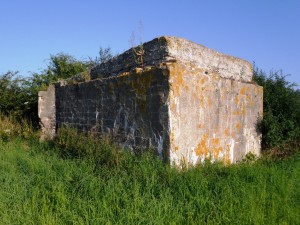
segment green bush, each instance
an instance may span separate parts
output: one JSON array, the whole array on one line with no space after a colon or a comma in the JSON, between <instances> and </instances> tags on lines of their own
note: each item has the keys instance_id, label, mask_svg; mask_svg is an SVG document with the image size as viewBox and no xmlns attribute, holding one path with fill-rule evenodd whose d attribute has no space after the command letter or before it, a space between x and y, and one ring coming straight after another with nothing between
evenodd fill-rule
<instances>
[{"instance_id":1,"label":"green bush","mask_svg":"<svg viewBox=\"0 0 300 225\"><path fill-rule=\"evenodd\" d=\"M9 115L20 121L25 118L31 121L35 127L38 127L38 92L41 90L45 90L50 84L59 80L69 78L81 72L85 71L89 68L91 63L78 61L73 57L69 55L61 53L50 57L50 62L47 69L44 70L40 73L33 73L31 77L27 77L25 78L18 75L18 72L8 72L0 75L0 113L8 116Z\"/></svg>"},{"instance_id":2,"label":"green bush","mask_svg":"<svg viewBox=\"0 0 300 225\"><path fill-rule=\"evenodd\" d=\"M46 90L49 85L60 80L68 79L80 73L86 80L89 75L89 69L94 66L103 62L105 62L113 57L113 55L110 48L100 48L99 52L99 56L94 59L91 58L87 61L78 60L72 56L64 53L60 53L55 55L50 55L49 64L48 62L47 68L38 73L34 73L29 77L18 76L18 72L7 71L9 72L0 75L0 114L9 115L20 121L25 118L31 121L34 127L38 127L39 123L37 111L38 111L38 92L42 90Z\"/></svg>"},{"instance_id":3,"label":"green bush","mask_svg":"<svg viewBox=\"0 0 300 225\"><path fill-rule=\"evenodd\" d=\"M267 149L277 147L283 144L294 140L300 136L300 99L299 92L293 88L297 85L286 80L286 75L283 75L281 71L272 72L268 75L264 72L256 68L254 71L254 79L259 85L263 86L264 91L263 102L264 107L263 114L263 120L258 125L262 133L262 148Z\"/></svg>"},{"instance_id":4,"label":"green bush","mask_svg":"<svg viewBox=\"0 0 300 225\"><path fill-rule=\"evenodd\" d=\"M1 75L0 76L0 114L10 116L20 121L23 117L31 118L33 112L32 109L31 101L33 97L30 88L28 81L24 78L18 75L18 72L12 72L10 71L6 73ZM38 98L35 95L34 98Z\"/></svg>"}]
</instances>

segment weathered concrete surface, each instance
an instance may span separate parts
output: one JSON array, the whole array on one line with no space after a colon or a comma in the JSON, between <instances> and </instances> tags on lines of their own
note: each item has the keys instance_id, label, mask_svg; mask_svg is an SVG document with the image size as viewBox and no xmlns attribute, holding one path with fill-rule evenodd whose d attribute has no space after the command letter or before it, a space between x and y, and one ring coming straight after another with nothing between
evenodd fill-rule
<instances>
[{"instance_id":1,"label":"weathered concrete surface","mask_svg":"<svg viewBox=\"0 0 300 225\"><path fill-rule=\"evenodd\" d=\"M56 131L56 115L55 94L55 88L52 84L47 91L40 91L38 94L38 115L40 119L40 123L42 130L42 134L41 139L53 139L54 136Z\"/></svg>"},{"instance_id":2,"label":"weathered concrete surface","mask_svg":"<svg viewBox=\"0 0 300 225\"><path fill-rule=\"evenodd\" d=\"M91 70L92 81L63 86L57 84L54 91L49 89L50 100L55 93L55 110L50 109L49 114L43 115L42 112L46 109L42 100L39 113L41 121L45 121L45 117L54 119L57 128L67 123L81 131L91 131L102 135L109 136L122 145L135 150L141 150L147 148L153 148L173 164L178 165L182 163L194 165L208 158L213 161L220 160L226 163L233 163L240 160L249 152L259 155L261 137L256 128L256 122L262 117L262 88L250 82L252 78L252 68L250 64L243 60L222 54L197 44L179 38L169 37L161 37L147 43L141 48L134 51L144 50L143 58L136 58L133 50L129 50L108 62L96 67ZM53 133L53 123L43 122L45 132ZM40 96L46 96L47 92L42 92Z\"/></svg>"},{"instance_id":3,"label":"weathered concrete surface","mask_svg":"<svg viewBox=\"0 0 300 225\"><path fill-rule=\"evenodd\" d=\"M184 163L193 165L206 159L222 161L227 164L241 160L249 151L259 156L261 145L261 136L257 131L256 126L258 119L262 117L262 101L263 91L261 87L257 85L223 78L216 73L195 67L188 66L178 62L169 64L168 68L170 75L169 115L170 119L170 161L176 164Z\"/></svg>"},{"instance_id":4,"label":"weathered concrete surface","mask_svg":"<svg viewBox=\"0 0 300 225\"><path fill-rule=\"evenodd\" d=\"M142 59L139 56L135 55L133 50L131 49L108 61L108 62L95 67L91 71L91 79L114 76L122 72L130 71L133 68L141 65L145 66L149 65L156 66L163 62L170 62L179 60L188 64L193 64L193 67L207 70L215 73L222 77L248 82L252 81L252 65L247 61L234 57L226 55L200 45L181 38L174 37L162 36L144 44L142 48L143 49L144 53ZM140 47L136 47L136 53L141 49Z\"/></svg>"},{"instance_id":5,"label":"weathered concrete surface","mask_svg":"<svg viewBox=\"0 0 300 225\"><path fill-rule=\"evenodd\" d=\"M98 80L59 87L56 91L56 103L57 115L56 119L58 127L64 124L68 124L76 128L81 131L91 131L100 135L109 135L111 138L124 146L138 151L147 148L152 148L157 149L160 154L163 155L163 149L168 149L169 143L168 126L168 107L167 102L169 90L168 77L164 75L162 68L148 67L143 70L137 69L129 73L123 73L118 76L107 79Z\"/></svg>"}]
</instances>

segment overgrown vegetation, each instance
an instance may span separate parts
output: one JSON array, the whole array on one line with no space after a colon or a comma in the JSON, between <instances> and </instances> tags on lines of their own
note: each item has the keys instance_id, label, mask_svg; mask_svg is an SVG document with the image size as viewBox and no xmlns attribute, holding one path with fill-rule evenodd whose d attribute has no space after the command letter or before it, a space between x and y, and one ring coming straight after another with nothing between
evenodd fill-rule
<instances>
[{"instance_id":1,"label":"overgrown vegetation","mask_svg":"<svg viewBox=\"0 0 300 225\"><path fill-rule=\"evenodd\" d=\"M51 55L46 69L38 73L32 73L31 77L26 78L19 76L18 72L14 72L10 71L0 75L0 114L12 117L21 122L24 118L30 121L34 127L38 128L37 104L38 98L38 91L46 89L51 84L60 80L69 79L75 75L80 74L79 79L88 80L90 68L94 66L112 59L114 55L109 47L99 49L99 56L94 59L90 58L86 61L76 59L68 54L60 53L56 55ZM300 135L300 91L294 89L296 85L286 80L286 76L280 71L273 72L271 71L269 75L255 67L254 72L254 80L264 88L264 97L263 101L264 105L263 120L257 125L262 133L262 145L263 149L268 149L277 148L299 139ZM140 50L142 51L142 43L141 39L139 47L133 48L134 56L139 58ZM131 39L132 47L134 44L134 34ZM137 58L138 64L144 64Z\"/></svg>"},{"instance_id":2,"label":"overgrown vegetation","mask_svg":"<svg viewBox=\"0 0 300 225\"><path fill-rule=\"evenodd\" d=\"M25 117L31 118L38 113L36 113L37 107L32 106L32 101L37 102L37 96L32 94L31 85L29 81L19 76L17 72L12 72L10 71L0 76L0 114L9 116L14 118L20 121Z\"/></svg>"},{"instance_id":3,"label":"overgrown vegetation","mask_svg":"<svg viewBox=\"0 0 300 225\"><path fill-rule=\"evenodd\" d=\"M287 160L275 161L264 158L252 163L241 163L226 167L220 164L212 164L208 163L184 171L180 171L165 164L157 157L148 153L137 156L113 146L100 142L69 129L64 128L53 143L47 142L41 143L35 138L30 138L26 141L16 138L9 142L0 142L0 224L161 224L300 224L300 157L299 153Z\"/></svg>"},{"instance_id":4,"label":"overgrown vegetation","mask_svg":"<svg viewBox=\"0 0 300 225\"><path fill-rule=\"evenodd\" d=\"M258 124L260 129L262 132L262 147L265 149L270 149L275 147L279 147L289 142L297 140L300 136L300 100L299 91L294 89L296 84L287 81L285 75L280 71L272 72L268 75L264 72L256 68L254 71L254 80L264 88L263 97L263 103L264 107L263 116L263 120Z\"/></svg>"},{"instance_id":5,"label":"overgrown vegetation","mask_svg":"<svg viewBox=\"0 0 300 225\"><path fill-rule=\"evenodd\" d=\"M69 79L75 75L83 72L83 76L89 76L89 71L92 67L110 59L113 55L110 48L100 48L99 52L99 56L94 59L90 58L87 61L79 60L70 55L64 53L60 53L56 55L51 55L46 69L39 72L32 73L31 77L21 77L18 72L9 71L1 75L0 76L0 114L13 117L17 120L20 121L25 118L31 121L34 127L38 128L38 117L37 113L38 109L38 92L42 90L46 90L49 85L60 80Z\"/></svg>"},{"instance_id":6,"label":"overgrown vegetation","mask_svg":"<svg viewBox=\"0 0 300 225\"><path fill-rule=\"evenodd\" d=\"M30 121L24 119L21 121L16 121L15 117L10 116L6 116L0 115L0 143L7 142L12 140L17 137L26 138L34 136L34 135L38 133L34 133L33 127Z\"/></svg>"},{"instance_id":7,"label":"overgrown vegetation","mask_svg":"<svg viewBox=\"0 0 300 225\"><path fill-rule=\"evenodd\" d=\"M38 126L37 109L37 92L46 89L48 85L61 79L67 79L75 74L86 72L94 65L108 60L112 57L111 49L100 49L98 58L84 62L66 54L60 54L50 57L50 62L46 69L39 73L33 73L31 77L24 79L15 72L8 72L0 75L0 224L164 224L300 224L300 141L300 94L281 72L268 74L255 68L255 81L264 88L264 118L258 125L262 132L262 142L265 149L282 149L283 155L292 152L293 156L288 158L279 156L275 160L266 156L253 162L251 155L243 162L226 167L218 163L212 164L208 162L188 170L178 170L167 165L150 152L139 155L135 155L103 140L95 139L92 134L83 134L66 127L60 129L55 141L39 143L33 128Z\"/></svg>"}]
</instances>

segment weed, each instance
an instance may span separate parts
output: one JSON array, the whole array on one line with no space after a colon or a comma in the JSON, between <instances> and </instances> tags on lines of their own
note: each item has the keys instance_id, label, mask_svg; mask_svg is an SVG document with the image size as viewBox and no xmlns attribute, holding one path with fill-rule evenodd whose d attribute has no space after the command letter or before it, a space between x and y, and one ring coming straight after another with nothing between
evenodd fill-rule
<instances>
[{"instance_id":1,"label":"weed","mask_svg":"<svg viewBox=\"0 0 300 225\"><path fill-rule=\"evenodd\" d=\"M143 28L143 24L140 20L139 29L139 36L140 34L139 40L139 44L136 48L135 45L135 36L134 32L132 32L129 43L130 42L133 53L134 60L136 64L142 68L144 68L144 59L145 51L143 45L142 36Z\"/></svg>"}]
</instances>

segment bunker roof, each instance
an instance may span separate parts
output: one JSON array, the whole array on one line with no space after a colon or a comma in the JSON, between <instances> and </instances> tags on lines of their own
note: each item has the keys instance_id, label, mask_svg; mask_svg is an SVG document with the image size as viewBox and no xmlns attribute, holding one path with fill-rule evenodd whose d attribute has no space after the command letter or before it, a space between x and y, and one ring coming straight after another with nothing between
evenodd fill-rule
<instances>
[{"instance_id":1,"label":"bunker roof","mask_svg":"<svg viewBox=\"0 0 300 225\"><path fill-rule=\"evenodd\" d=\"M120 73L129 71L136 67L155 66L164 62L173 62L180 61L191 66L207 70L210 70L217 74L221 77L231 79L247 82L251 82L253 73L252 65L248 62L239 58L224 54L182 38L167 36L163 36L154 39L139 46L130 49L108 61L91 69L91 79L104 78L117 75Z\"/></svg>"}]
</instances>

